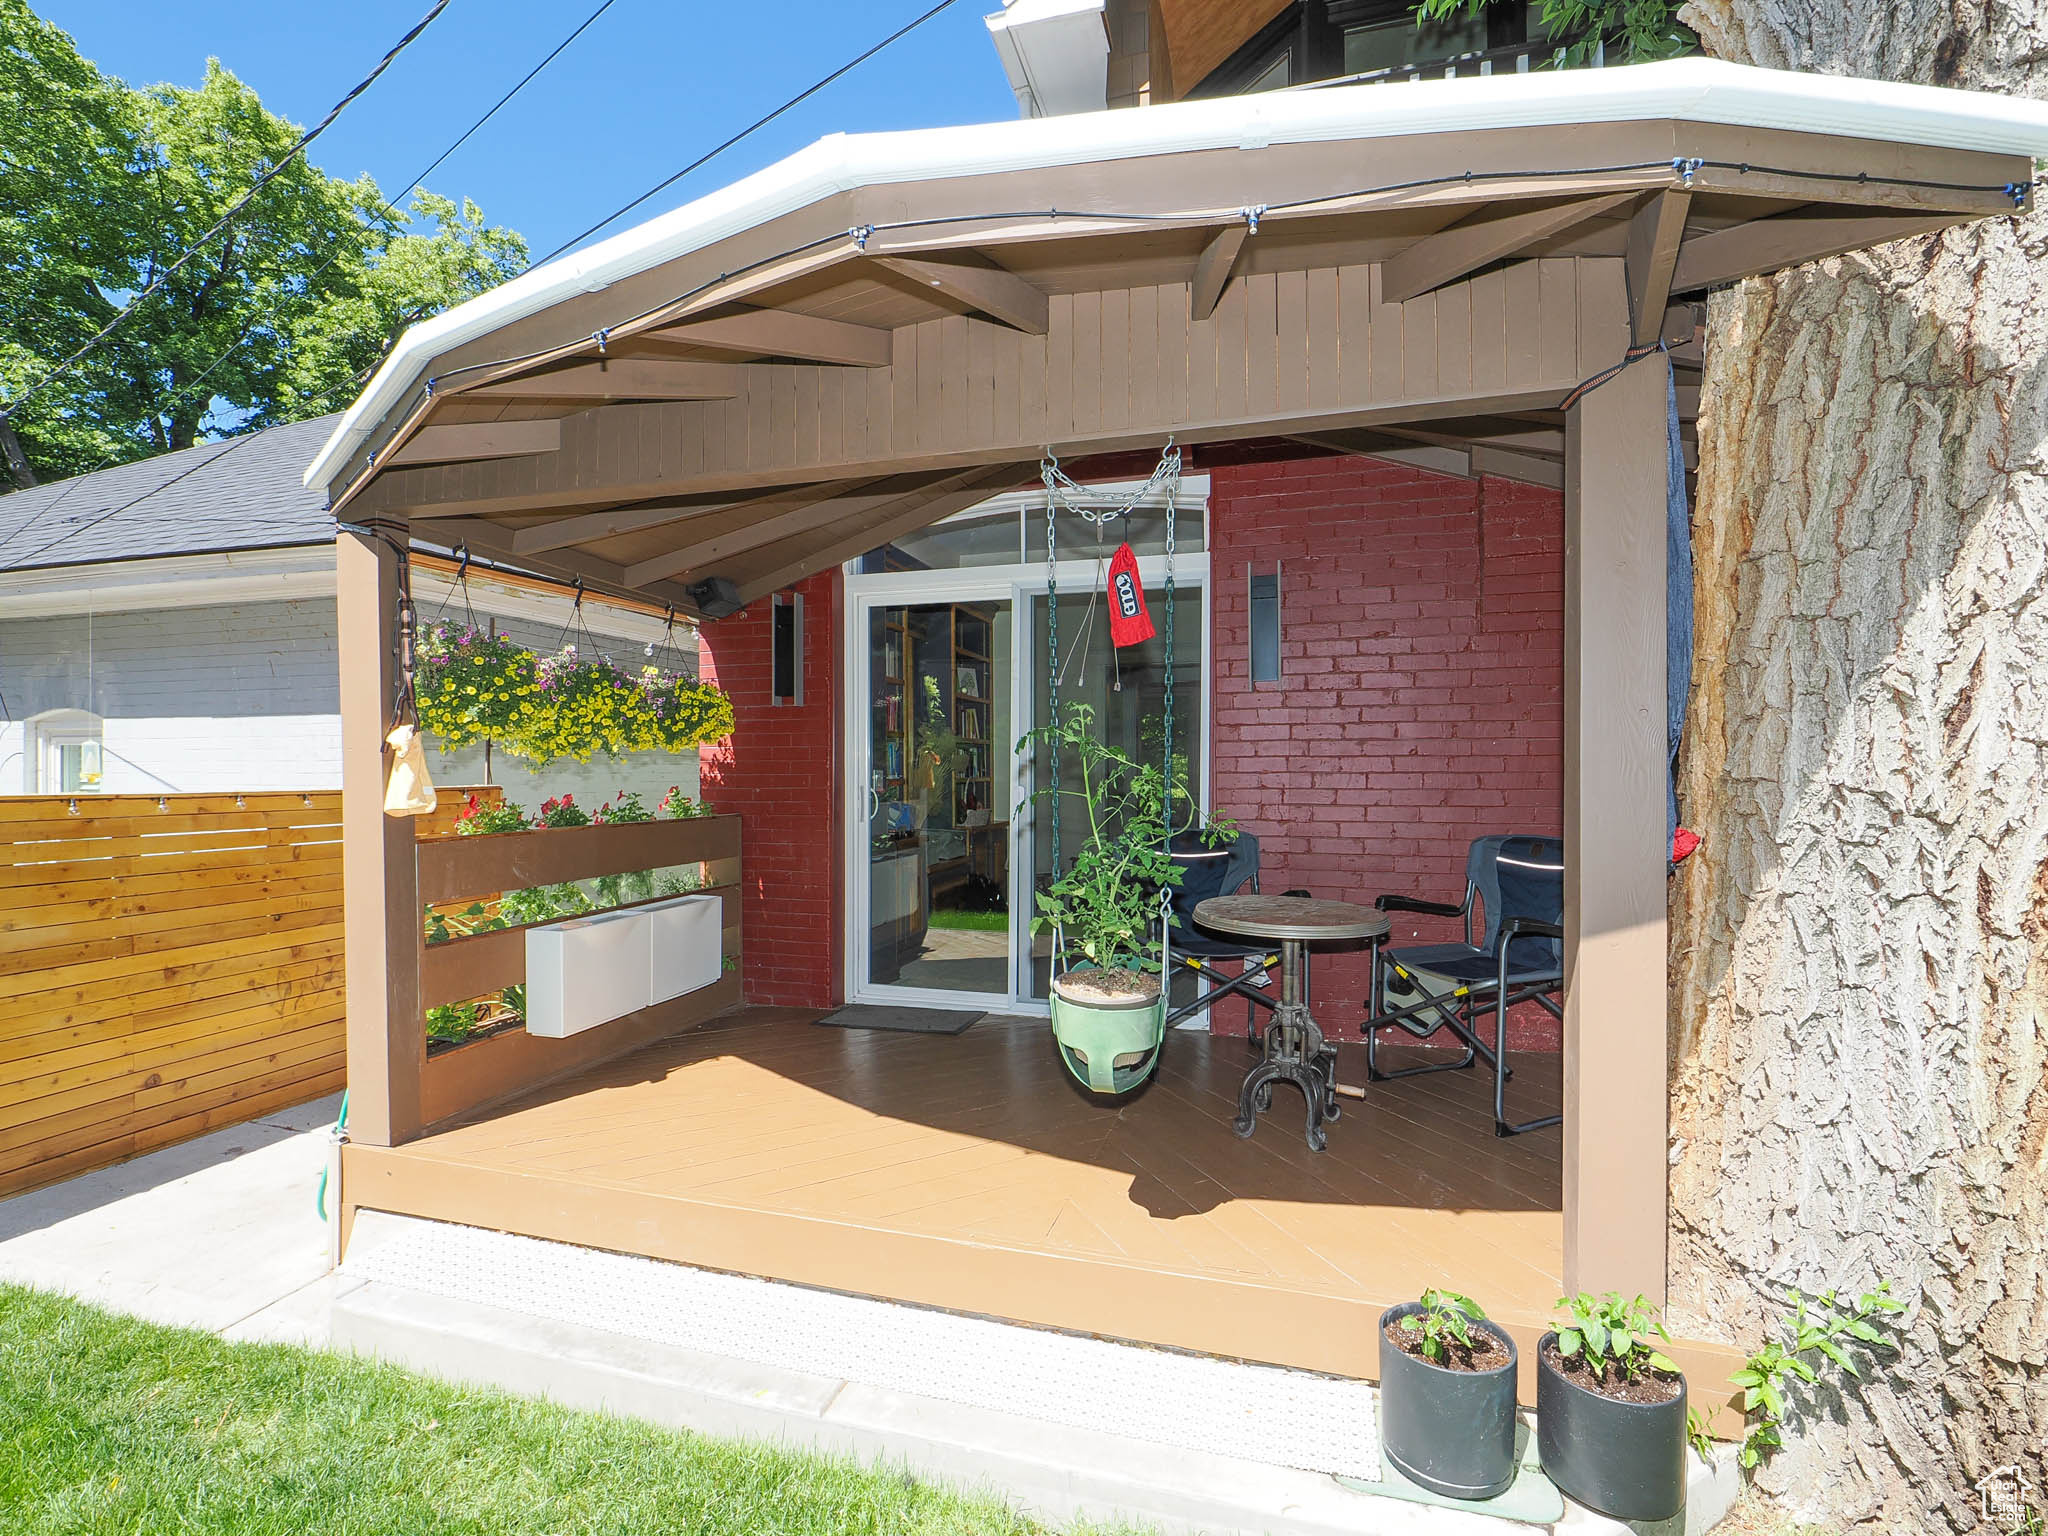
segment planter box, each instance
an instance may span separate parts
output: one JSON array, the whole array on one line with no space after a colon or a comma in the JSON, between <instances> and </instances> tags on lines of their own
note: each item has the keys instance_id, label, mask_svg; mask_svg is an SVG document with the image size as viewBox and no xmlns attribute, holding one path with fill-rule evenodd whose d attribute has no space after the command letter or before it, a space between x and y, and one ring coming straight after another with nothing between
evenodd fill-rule
<instances>
[{"instance_id":1,"label":"planter box","mask_svg":"<svg viewBox=\"0 0 2048 1536\"><path fill-rule=\"evenodd\" d=\"M1506 1346L1506 1363L1485 1372L1460 1372L1437 1366L1404 1350L1385 1336L1384 1328L1425 1310L1420 1302L1410 1302L1389 1309L1381 1316L1381 1430L1383 1455L1407 1478L1432 1492L1455 1499L1482 1500L1498 1497L1514 1483L1517 1470L1515 1454L1516 1351L1512 1339L1491 1321L1473 1320L1469 1326Z\"/></svg>"},{"instance_id":2,"label":"planter box","mask_svg":"<svg viewBox=\"0 0 2048 1536\"><path fill-rule=\"evenodd\" d=\"M1553 1368L1544 1355L1557 1336L1547 1332L1538 1346L1538 1441L1543 1471L1563 1493L1598 1512L1623 1521L1657 1522L1671 1518L1684 1508L1686 1489L1686 1389L1681 1377L1679 1395L1664 1404L1636 1404L1612 1399L1573 1382Z\"/></svg>"},{"instance_id":3,"label":"planter box","mask_svg":"<svg viewBox=\"0 0 2048 1536\"><path fill-rule=\"evenodd\" d=\"M566 1037L646 1008L652 1000L651 928L640 908L579 918L526 930L527 1032L550 1039Z\"/></svg>"},{"instance_id":4,"label":"planter box","mask_svg":"<svg viewBox=\"0 0 2048 1536\"><path fill-rule=\"evenodd\" d=\"M638 908L633 915L644 917L649 927L651 1002L662 1002L716 983L723 971L722 935L724 904L720 896L695 894Z\"/></svg>"}]
</instances>

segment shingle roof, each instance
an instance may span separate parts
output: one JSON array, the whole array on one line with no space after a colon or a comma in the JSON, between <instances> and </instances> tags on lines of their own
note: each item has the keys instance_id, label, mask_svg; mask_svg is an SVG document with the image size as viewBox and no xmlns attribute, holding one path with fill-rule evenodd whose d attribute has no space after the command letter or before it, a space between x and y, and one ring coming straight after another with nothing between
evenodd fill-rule
<instances>
[{"instance_id":1,"label":"shingle roof","mask_svg":"<svg viewBox=\"0 0 2048 1536\"><path fill-rule=\"evenodd\" d=\"M335 534L324 491L303 486L303 471L340 418L333 413L0 496L0 572L41 567L330 542Z\"/></svg>"}]
</instances>

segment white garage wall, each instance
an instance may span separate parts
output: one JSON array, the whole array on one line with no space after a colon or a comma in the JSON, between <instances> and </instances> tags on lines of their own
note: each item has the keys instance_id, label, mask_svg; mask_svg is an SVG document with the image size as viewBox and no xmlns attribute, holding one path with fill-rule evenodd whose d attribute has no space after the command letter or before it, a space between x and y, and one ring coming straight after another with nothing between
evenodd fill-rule
<instances>
[{"instance_id":1,"label":"white garage wall","mask_svg":"<svg viewBox=\"0 0 2048 1536\"><path fill-rule=\"evenodd\" d=\"M103 719L104 792L205 792L338 788L340 735L335 610L331 597L0 621L0 793L36 792L27 723L52 710L83 710ZM623 789L636 790L652 805L673 785L697 793L697 757L694 752L558 763L536 773L494 750L488 774L531 811L546 797L567 790L589 807ZM430 753L430 771L444 785L486 782L484 752ZM500 618L500 631L544 651L553 651L561 627ZM628 667L646 663L641 644L598 635L601 647ZM679 651L660 657L664 664L695 668L694 636Z\"/></svg>"}]
</instances>

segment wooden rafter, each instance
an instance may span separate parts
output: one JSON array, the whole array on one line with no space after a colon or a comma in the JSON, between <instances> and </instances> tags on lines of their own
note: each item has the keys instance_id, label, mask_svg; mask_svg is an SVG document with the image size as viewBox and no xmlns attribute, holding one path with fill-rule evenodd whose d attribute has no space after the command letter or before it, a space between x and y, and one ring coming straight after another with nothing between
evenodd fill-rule
<instances>
[{"instance_id":1,"label":"wooden rafter","mask_svg":"<svg viewBox=\"0 0 2048 1536\"><path fill-rule=\"evenodd\" d=\"M621 565L575 550L520 553L513 547L514 531L480 517L417 519L408 526L411 538L451 546L467 546L471 552L539 574L570 581L582 580L590 588L672 605L680 612L698 613L684 588L664 582L637 585L627 582Z\"/></svg>"},{"instance_id":2,"label":"wooden rafter","mask_svg":"<svg viewBox=\"0 0 2048 1536\"><path fill-rule=\"evenodd\" d=\"M1248 223L1235 223L1220 230L1207 242L1197 261L1190 288L1190 319L1201 322L1210 318L1235 272L1238 261L1249 234Z\"/></svg>"},{"instance_id":3,"label":"wooden rafter","mask_svg":"<svg viewBox=\"0 0 2048 1536\"><path fill-rule=\"evenodd\" d=\"M706 573L735 555L822 527L901 496L901 485L879 495L860 495L873 479L851 479L805 487L746 502L707 518L693 520L685 531L689 542L624 567L625 580L635 585L688 573Z\"/></svg>"},{"instance_id":4,"label":"wooden rafter","mask_svg":"<svg viewBox=\"0 0 2048 1536\"><path fill-rule=\"evenodd\" d=\"M756 309L732 315L663 327L646 333L643 339L680 343L703 349L861 367L888 366L892 357L892 332L884 329L783 310Z\"/></svg>"},{"instance_id":5,"label":"wooden rafter","mask_svg":"<svg viewBox=\"0 0 2048 1536\"><path fill-rule=\"evenodd\" d=\"M1560 236L1627 202L1632 194L1616 193L1475 223L1457 225L1408 246L1382 264L1382 301L1396 304L1443 286L1539 242Z\"/></svg>"},{"instance_id":6,"label":"wooden rafter","mask_svg":"<svg viewBox=\"0 0 2048 1536\"><path fill-rule=\"evenodd\" d=\"M575 401L674 400L728 399L739 393L740 370L732 365L708 362L641 358L616 358L495 381L464 392L466 398L541 399Z\"/></svg>"},{"instance_id":7,"label":"wooden rafter","mask_svg":"<svg viewBox=\"0 0 2048 1536\"><path fill-rule=\"evenodd\" d=\"M1958 221L1952 216L1847 215L1833 216L1793 212L1692 236L1682 247L1671 284L1673 292L1692 292L1743 277L1840 254L1897 239L1904 239L1950 227Z\"/></svg>"},{"instance_id":8,"label":"wooden rafter","mask_svg":"<svg viewBox=\"0 0 2048 1536\"><path fill-rule=\"evenodd\" d=\"M934 291L966 309L976 311L1026 334L1044 336L1049 329L1049 301L1045 292L1012 273L996 266L882 255L872 258L878 265Z\"/></svg>"},{"instance_id":9,"label":"wooden rafter","mask_svg":"<svg viewBox=\"0 0 2048 1536\"><path fill-rule=\"evenodd\" d=\"M731 508L733 502L718 500L671 502L616 508L552 520L518 529L513 536L515 550L522 554L567 548L614 536L642 531Z\"/></svg>"},{"instance_id":10,"label":"wooden rafter","mask_svg":"<svg viewBox=\"0 0 2048 1536\"><path fill-rule=\"evenodd\" d=\"M992 468L984 466L947 477L887 503L852 521L834 541L819 547L796 547L806 541L786 541L758 552L746 565L728 573L738 583L742 600L750 602L939 520L1024 481L1034 468L1028 463L1013 463Z\"/></svg>"},{"instance_id":11,"label":"wooden rafter","mask_svg":"<svg viewBox=\"0 0 2048 1536\"><path fill-rule=\"evenodd\" d=\"M1657 341L1666 314L1693 193L1672 187L1652 194L1630 221L1625 260L1631 320L1631 341L1634 346L1645 346Z\"/></svg>"},{"instance_id":12,"label":"wooden rafter","mask_svg":"<svg viewBox=\"0 0 2048 1536\"><path fill-rule=\"evenodd\" d=\"M448 463L555 453L560 448L561 426L556 419L423 426L384 462L393 466Z\"/></svg>"}]
</instances>

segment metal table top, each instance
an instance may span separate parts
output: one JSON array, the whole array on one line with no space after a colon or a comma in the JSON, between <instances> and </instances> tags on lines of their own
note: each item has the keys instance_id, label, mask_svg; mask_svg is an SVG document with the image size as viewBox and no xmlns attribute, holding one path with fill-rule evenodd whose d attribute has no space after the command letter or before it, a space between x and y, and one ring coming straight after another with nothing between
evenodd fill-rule
<instances>
[{"instance_id":1,"label":"metal table top","mask_svg":"<svg viewBox=\"0 0 2048 1536\"><path fill-rule=\"evenodd\" d=\"M1196 905L1192 919L1199 926L1241 936L1284 940L1319 941L1385 937L1391 929L1387 916L1371 908L1341 901L1272 895L1238 895L1210 898Z\"/></svg>"}]
</instances>

